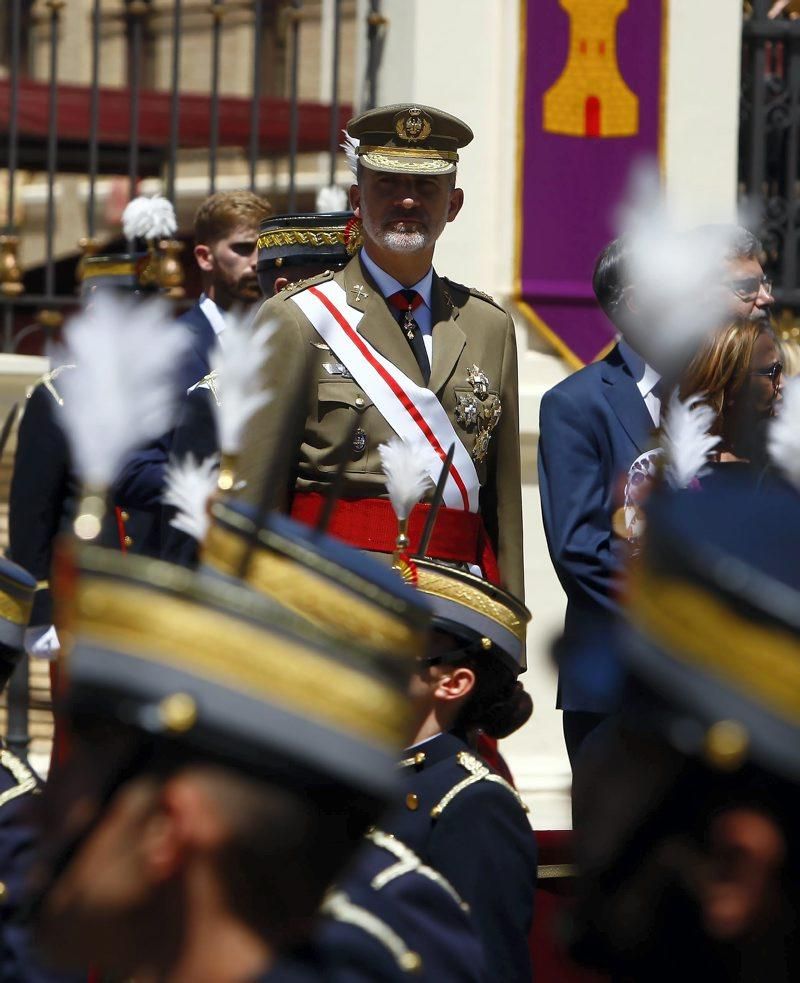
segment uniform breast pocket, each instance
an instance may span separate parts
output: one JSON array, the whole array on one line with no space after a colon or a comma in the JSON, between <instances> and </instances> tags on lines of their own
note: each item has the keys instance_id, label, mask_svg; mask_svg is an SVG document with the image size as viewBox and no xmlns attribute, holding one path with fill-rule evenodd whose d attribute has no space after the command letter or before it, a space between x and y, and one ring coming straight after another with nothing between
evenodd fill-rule
<instances>
[{"instance_id":1,"label":"uniform breast pocket","mask_svg":"<svg viewBox=\"0 0 800 983\"><path fill-rule=\"evenodd\" d=\"M335 469L340 458L340 449L344 443L349 443L350 461L347 466L347 471L366 471L368 442L368 420L373 403L353 379L342 379L334 381L328 380L318 382L318 404L317 433L322 469Z\"/></svg>"}]
</instances>

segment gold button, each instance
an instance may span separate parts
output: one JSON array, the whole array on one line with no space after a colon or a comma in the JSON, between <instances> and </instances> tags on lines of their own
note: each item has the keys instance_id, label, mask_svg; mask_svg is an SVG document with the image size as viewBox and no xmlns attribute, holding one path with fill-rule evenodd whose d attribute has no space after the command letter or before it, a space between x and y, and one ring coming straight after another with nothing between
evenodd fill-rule
<instances>
[{"instance_id":1,"label":"gold button","mask_svg":"<svg viewBox=\"0 0 800 983\"><path fill-rule=\"evenodd\" d=\"M407 972L415 975L421 971L423 964L421 956L415 952L410 950L402 954L400 961L403 969Z\"/></svg>"},{"instance_id":2,"label":"gold button","mask_svg":"<svg viewBox=\"0 0 800 983\"><path fill-rule=\"evenodd\" d=\"M730 771L738 769L742 764L747 754L749 742L749 732L736 720L721 720L712 725L706 733L705 748L705 755L708 762L716 769Z\"/></svg>"},{"instance_id":3,"label":"gold button","mask_svg":"<svg viewBox=\"0 0 800 983\"><path fill-rule=\"evenodd\" d=\"M134 541L128 534L124 538L123 542L126 547L130 547L133 545Z\"/></svg>"},{"instance_id":4,"label":"gold button","mask_svg":"<svg viewBox=\"0 0 800 983\"><path fill-rule=\"evenodd\" d=\"M419 800L418 796L414 793L408 793L405 800L407 808L412 811L416 811L419 806Z\"/></svg>"},{"instance_id":5,"label":"gold button","mask_svg":"<svg viewBox=\"0 0 800 983\"><path fill-rule=\"evenodd\" d=\"M0 902L2 902L5 898L7 891L6 885L2 882L0 882Z\"/></svg>"},{"instance_id":6,"label":"gold button","mask_svg":"<svg viewBox=\"0 0 800 983\"><path fill-rule=\"evenodd\" d=\"M365 401L363 397L359 396L355 398L355 405L360 408L364 406L365 405Z\"/></svg>"},{"instance_id":7,"label":"gold button","mask_svg":"<svg viewBox=\"0 0 800 983\"><path fill-rule=\"evenodd\" d=\"M182 733L192 729L196 722L198 713L195 700L188 694L178 692L170 695L162 700L159 706L159 717L166 728L172 732Z\"/></svg>"},{"instance_id":8,"label":"gold button","mask_svg":"<svg viewBox=\"0 0 800 983\"><path fill-rule=\"evenodd\" d=\"M120 517L123 522L125 522L129 521L130 517L129 513L125 510L120 511Z\"/></svg>"}]
</instances>

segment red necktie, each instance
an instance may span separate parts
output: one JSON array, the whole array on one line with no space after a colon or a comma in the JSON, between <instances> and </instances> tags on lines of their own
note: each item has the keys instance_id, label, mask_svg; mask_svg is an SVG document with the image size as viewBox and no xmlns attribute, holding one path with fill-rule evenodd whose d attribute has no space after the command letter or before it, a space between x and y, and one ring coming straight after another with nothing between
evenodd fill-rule
<instances>
[{"instance_id":1,"label":"red necktie","mask_svg":"<svg viewBox=\"0 0 800 983\"><path fill-rule=\"evenodd\" d=\"M388 304L402 316L398 319L406 335L426 383L430 380L430 365L427 352L422 334L416 321L413 316L413 312L423 303L423 298L418 292L412 289L403 289L387 297Z\"/></svg>"}]
</instances>

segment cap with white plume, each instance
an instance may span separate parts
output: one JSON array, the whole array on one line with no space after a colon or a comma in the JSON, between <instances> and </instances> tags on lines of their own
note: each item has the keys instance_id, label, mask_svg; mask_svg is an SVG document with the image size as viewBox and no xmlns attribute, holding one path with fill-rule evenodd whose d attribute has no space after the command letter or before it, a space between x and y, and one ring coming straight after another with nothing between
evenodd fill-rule
<instances>
[{"instance_id":1,"label":"cap with white plume","mask_svg":"<svg viewBox=\"0 0 800 983\"><path fill-rule=\"evenodd\" d=\"M710 433L715 420L714 409L703 402L703 394L692 395L682 401L677 392L673 392L662 428L662 445L666 456L665 477L670 486L678 490L695 486L698 480L707 472L710 459L721 438Z\"/></svg>"},{"instance_id":2,"label":"cap with white plume","mask_svg":"<svg viewBox=\"0 0 800 983\"><path fill-rule=\"evenodd\" d=\"M177 231L177 223L174 208L170 201L161 195L156 194L152 196L138 196L130 201L123 212L122 221L124 235L128 240L143 239L149 242L171 237Z\"/></svg>"},{"instance_id":3,"label":"cap with white plume","mask_svg":"<svg viewBox=\"0 0 800 983\"><path fill-rule=\"evenodd\" d=\"M210 524L209 504L216 488L219 469L219 455L211 455L199 463L193 454L189 453L182 461L173 459L168 463L165 474L166 480L163 502L177 510L175 515L170 519L170 525L193 538L199 543L204 540Z\"/></svg>"},{"instance_id":4,"label":"cap with white plume","mask_svg":"<svg viewBox=\"0 0 800 983\"><path fill-rule=\"evenodd\" d=\"M138 303L127 296L98 291L90 305L75 316L65 325L64 344L56 349L53 360L64 364L75 363L76 370L61 377L61 393L64 403L61 418L70 444L73 461L84 488L84 501L74 525L78 538L93 539L98 534L105 509L104 497L130 452L171 429L177 395L175 373L191 344L190 329L173 320L164 301L158 298Z\"/></svg>"},{"instance_id":5,"label":"cap with white plume","mask_svg":"<svg viewBox=\"0 0 800 983\"><path fill-rule=\"evenodd\" d=\"M214 401L222 458L219 486L222 490L230 490L234 484L235 469L246 427L256 412L270 401L272 394L263 387L263 371L272 351L272 338L277 325L272 321L254 329L251 316L240 313L228 314L223 345L211 354L211 367L215 374L220 398Z\"/></svg>"},{"instance_id":6,"label":"cap with white plume","mask_svg":"<svg viewBox=\"0 0 800 983\"><path fill-rule=\"evenodd\" d=\"M400 437L393 437L386 443L380 445L378 449L386 481L387 491L394 511L398 520L398 534L394 556L394 564L406 580L414 580L414 570L408 555L409 542L408 535L408 520L413 508L424 496L431 486L430 477L421 462L425 459L418 447L407 444Z\"/></svg>"},{"instance_id":7,"label":"cap with white plume","mask_svg":"<svg viewBox=\"0 0 800 983\"><path fill-rule=\"evenodd\" d=\"M332 185L320 189L317 194L315 209L317 213L329 213L344 212L349 208L349 204L347 194L340 186Z\"/></svg>"},{"instance_id":8,"label":"cap with white plume","mask_svg":"<svg viewBox=\"0 0 800 983\"><path fill-rule=\"evenodd\" d=\"M344 139L340 146L344 152L348 166L354 177L357 175L357 165L358 159L357 152L360 142L357 138L351 137L345 129L342 132Z\"/></svg>"}]
</instances>

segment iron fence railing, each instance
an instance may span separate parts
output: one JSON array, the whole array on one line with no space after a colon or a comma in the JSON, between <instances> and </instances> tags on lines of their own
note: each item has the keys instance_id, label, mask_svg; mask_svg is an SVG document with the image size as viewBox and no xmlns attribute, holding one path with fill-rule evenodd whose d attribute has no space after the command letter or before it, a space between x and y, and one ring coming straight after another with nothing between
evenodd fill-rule
<instances>
[{"instance_id":1,"label":"iron fence railing","mask_svg":"<svg viewBox=\"0 0 800 983\"><path fill-rule=\"evenodd\" d=\"M0 306L3 352L15 351L35 333L46 335L60 327L63 311L77 302L75 275L79 254L72 256L65 276L55 248L59 174L67 172L84 174L87 184L84 249L99 249L97 215L99 179L110 174L126 178L130 198L143 177L160 176L166 194L174 204L181 193L177 162L186 147L201 148L207 156L207 192L213 192L219 184L221 153L233 145L246 157L241 186L272 192L257 187L259 163L279 159L288 161L288 189L280 201L290 212L298 207L298 156L313 151L330 154L326 177L334 183L341 127L352 107L339 104L343 0L326 0L332 19L332 49L329 99L313 104L300 101L301 25L315 4L298 0L129 0L111 8L100 0L87 4L87 86L66 85L59 76L64 43L63 20L67 8L62 0L0 0L5 8L0 17L0 52L6 77L0 71L0 168L6 168L5 207L0 207ZM42 258L34 278L19 266L18 238L26 232L17 222L21 171L39 171L45 188ZM229 119L234 100L222 91L225 74L222 39L226 16L234 13L250 27L252 67L249 93L238 99L238 123ZM194 24L205 16L210 39L209 85L205 103L197 106L198 94L181 91L182 60L187 56L186 18L191 15ZM374 107L386 24L379 0L368 0L364 22L355 26L367 40L364 80L359 80L360 108ZM29 743L27 666L22 664L8 688L8 737L23 754ZM103 33L116 9L124 39L126 88L114 90L101 85L104 52ZM169 89L157 92L147 88L146 58L151 19L158 17L159 30L171 32L168 59ZM264 92L264 53L268 32L285 29L286 85L282 91ZM32 31L46 47L45 69L37 77L32 71Z\"/></svg>"},{"instance_id":2,"label":"iron fence railing","mask_svg":"<svg viewBox=\"0 0 800 983\"><path fill-rule=\"evenodd\" d=\"M773 0L754 0L743 25L739 176L741 194L756 222L766 250L766 271L773 281L777 305L800 314L800 19L768 16L774 8Z\"/></svg>"}]
</instances>

